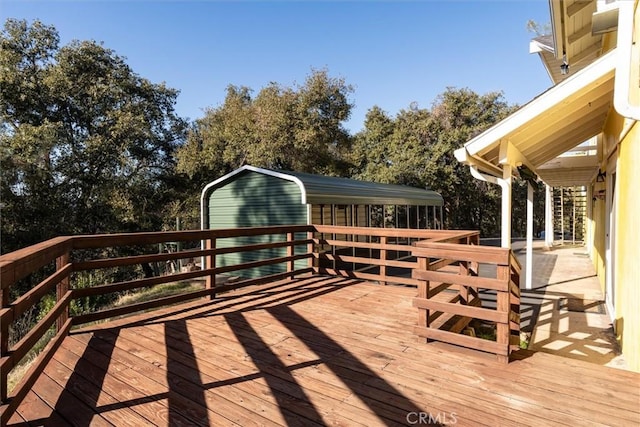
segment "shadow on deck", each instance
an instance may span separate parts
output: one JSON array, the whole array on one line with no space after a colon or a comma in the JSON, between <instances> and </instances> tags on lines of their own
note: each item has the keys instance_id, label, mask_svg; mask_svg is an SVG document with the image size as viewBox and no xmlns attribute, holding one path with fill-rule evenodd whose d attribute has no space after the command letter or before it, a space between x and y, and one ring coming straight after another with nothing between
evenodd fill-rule
<instances>
[{"instance_id":1,"label":"shadow on deck","mask_svg":"<svg viewBox=\"0 0 640 427\"><path fill-rule=\"evenodd\" d=\"M437 343L426 344L412 333L417 314L412 304L416 288L375 285L355 280L333 277L314 276L249 287L218 296L215 301L201 300L73 331L62 343L9 424L50 425L350 425L516 425L583 424L626 425L640 423L640 375L542 353L520 351L512 355L513 362L507 365L496 363L494 356Z\"/></svg>"},{"instance_id":2,"label":"shadow on deck","mask_svg":"<svg viewBox=\"0 0 640 427\"><path fill-rule=\"evenodd\" d=\"M534 246L533 259L533 289L521 291L521 329L530 335L530 349L593 363L625 369L626 365L614 333L611 317L608 313L600 282L584 246L555 246L552 251L542 250L542 242L536 242ZM525 266L526 260L523 250L519 255L520 262Z\"/></svg>"}]
</instances>

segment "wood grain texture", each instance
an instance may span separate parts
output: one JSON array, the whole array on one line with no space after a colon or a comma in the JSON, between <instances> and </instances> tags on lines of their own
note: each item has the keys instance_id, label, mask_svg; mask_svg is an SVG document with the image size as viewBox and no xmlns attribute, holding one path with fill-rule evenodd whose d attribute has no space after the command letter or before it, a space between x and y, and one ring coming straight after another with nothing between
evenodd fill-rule
<instances>
[{"instance_id":1,"label":"wood grain texture","mask_svg":"<svg viewBox=\"0 0 640 427\"><path fill-rule=\"evenodd\" d=\"M413 333L417 314L410 304L418 291L412 288L376 285L343 278L314 276L247 287L221 295L214 301L205 299L96 325L70 333L18 409L20 419L54 425L122 425L126 423L167 425L317 425L368 426L407 425L407 415L414 412L449 418L454 414L458 425L544 426L549 425L637 425L640 420L638 380L640 375L542 353L516 351L513 362L503 366L484 353L436 343L426 344Z\"/></svg>"}]
</instances>

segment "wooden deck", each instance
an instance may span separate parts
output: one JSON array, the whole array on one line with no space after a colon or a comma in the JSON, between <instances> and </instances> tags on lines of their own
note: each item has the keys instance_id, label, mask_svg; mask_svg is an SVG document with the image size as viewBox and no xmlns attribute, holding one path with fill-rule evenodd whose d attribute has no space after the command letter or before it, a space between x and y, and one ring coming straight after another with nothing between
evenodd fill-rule
<instances>
[{"instance_id":1,"label":"wooden deck","mask_svg":"<svg viewBox=\"0 0 640 427\"><path fill-rule=\"evenodd\" d=\"M474 425L604 425L619 426L640 424L640 375L546 354L521 351L511 357L517 359L508 365L500 364L492 356L435 343L427 344L412 333L418 314L412 303L416 288L376 285L343 278L317 276L245 288L220 295L215 301L203 300L74 331L66 338L8 424L100 426L261 425L410 425L441 424Z\"/></svg>"}]
</instances>

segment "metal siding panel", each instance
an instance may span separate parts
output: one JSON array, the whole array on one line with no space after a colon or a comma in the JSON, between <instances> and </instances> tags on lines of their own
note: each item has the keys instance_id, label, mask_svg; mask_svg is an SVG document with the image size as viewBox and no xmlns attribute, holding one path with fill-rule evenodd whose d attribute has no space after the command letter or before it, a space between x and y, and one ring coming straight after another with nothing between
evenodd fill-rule
<instances>
[{"instance_id":1,"label":"metal siding panel","mask_svg":"<svg viewBox=\"0 0 640 427\"><path fill-rule=\"evenodd\" d=\"M231 181L213 191L209 197L209 216L212 229L265 226L272 225L294 225L307 223L306 205L301 204L300 188L292 182L254 172L248 171L234 177ZM286 256L286 248L275 249L220 255L217 259L218 265L224 266L270 258ZM259 236L219 239L217 243L218 247L229 247L249 244L281 241L286 237L282 235ZM234 274L246 277L256 277L286 271L286 264L280 264L239 271ZM295 266L304 267L306 261L300 260ZM296 247L296 253L304 251L307 247Z\"/></svg>"},{"instance_id":2,"label":"metal siding panel","mask_svg":"<svg viewBox=\"0 0 640 427\"><path fill-rule=\"evenodd\" d=\"M433 191L404 186L383 184L285 171L272 171L264 169L244 167L217 181L208 197L208 209L210 228L231 228L273 225L307 224L307 206L301 204L302 196L297 180L303 184L307 202L314 205L314 219L319 220L318 204L322 203L326 205L324 223L331 223L330 205L373 204L413 204L433 206L441 206L443 201L440 195ZM227 263L253 260L267 256L284 256L284 249L268 254L231 254L219 257L221 262ZM217 243L221 246L233 246L244 243L280 240L274 236L260 239L226 239ZM336 224L345 224L344 212L339 212ZM296 266L306 266L306 260L297 261ZM306 247L296 247L296 253L301 253ZM273 270L281 271L284 265Z\"/></svg>"}]
</instances>

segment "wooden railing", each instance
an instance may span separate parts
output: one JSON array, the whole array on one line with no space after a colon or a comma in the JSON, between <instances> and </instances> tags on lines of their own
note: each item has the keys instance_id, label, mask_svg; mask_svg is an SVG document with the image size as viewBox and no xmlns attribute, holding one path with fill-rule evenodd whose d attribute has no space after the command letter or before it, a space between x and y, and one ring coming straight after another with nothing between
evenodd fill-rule
<instances>
[{"instance_id":1,"label":"wooden railing","mask_svg":"<svg viewBox=\"0 0 640 427\"><path fill-rule=\"evenodd\" d=\"M31 388L73 325L77 325L203 297L213 296L217 293L259 283L267 282L312 272L310 260L304 268L295 269L295 260L311 259L309 235L314 228L307 226L287 226L238 229L79 236L56 238L0 257L0 425L4 425ZM77 272L193 258L204 257L206 265L203 269L153 277L140 278L76 289L70 286L70 277ZM155 299L148 301L69 317L69 308L72 301L82 298L151 287L161 284L188 280L205 278L205 285L203 289ZM78 259L78 253L94 253L104 248L139 247L169 242L194 242L198 245L200 241L206 242L205 249L192 249L171 253L146 253L114 258ZM56 304L22 337L10 346L10 325L55 288ZM45 335L51 328L55 328L55 333L27 372L9 394L7 384L8 375ZM229 284L216 284L216 275L245 271L270 265L282 265L281 272L239 280ZM253 259L232 264L216 262L224 254L247 254L276 248L285 248L283 256ZM10 301L10 287L33 273L42 275L44 279L14 301ZM216 247L216 243L231 238L269 236L269 242L252 243L231 247ZM302 245L306 248L303 253L295 254L293 249ZM293 237L301 234L306 238L297 240ZM46 269L55 271L47 275Z\"/></svg>"},{"instance_id":2,"label":"wooden railing","mask_svg":"<svg viewBox=\"0 0 640 427\"><path fill-rule=\"evenodd\" d=\"M478 244L479 235L478 231L454 230L430 230L327 226L315 225L314 242L314 272L319 273L354 278L386 284L418 285L418 280L411 277L411 271L417 267L417 260L411 253L413 243L426 241L456 244Z\"/></svg>"},{"instance_id":3,"label":"wooden railing","mask_svg":"<svg viewBox=\"0 0 640 427\"><path fill-rule=\"evenodd\" d=\"M411 253L417 257L418 267L413 270L413 278L418 281L418 294L413 304L419 310L418 324L415 328L416 334L429 340L435 340L496 354L499 361L508 363L511 352L519 347L520 303L520 290L519 286L521 266L510 249L480 246L456 245L428 242L418 242ZM495 325L495 340L487 339L459 333L474 319ZM489 307L487 301L495 293L495 307ZM487 307L482 307L483 300Z\"/></svg>"},{"instance_id":4,"label":"wooden railing","mask_svg":"<svg viewBox=\"0 0 640 427\"><path fill-rule=\"evenodd\" d=\"M217 293L255 284L279 280L308 273L337 275L388 284L414 285L418 288L419 298L415 300L422 320L416 330L420 335L508 356L504 335L505 300L501 293L511 289L511 304L518 303L516 262L508 251L478 246L478 231L466 231L363 228L318 226L286 226L237 229L139 233L60 237L0 257L0 425L4 425L28 392L70 330L74 326L204 297L214 297ZM79 300L193 279L204 279L204 287L147 301L75 314L70 312L71 303ZM79 274L176 261L185 259L202 259L201 268L194 271L179 271L173 274L153 275L138 273L132 279L94 283L82 288L75 283ZM497 321L499 325L498 342L480 345L452 332L434 329L436 312L440 310L451 314ZM10 325L55 290L55 303L44 316L21 337L10 343ZM54 334L30 368L9 394L7 376L39 342L50 333ZM444 283L460 284L459 299L440 307L432 298ZM498 290L498 310L487 310L488 314L476 305L480 288ZM25 293L11 300L9 291L27 276L43 278ZM499 276L495 279L475 277L478 272L477 263L492 262L498 266ZM155 245L180 241L186 249L169 253L151 253ZM454 266L467 273L443 277L431 276ZM258 275L245 273L264 267L276 270ZM230 240L243 238L243 242L230 245ZM235 274L234 282L221 280ZM510 315L512 329L517 319ZM110 253L127 253L113 258Z\"/></svg>"}]
</instances>

